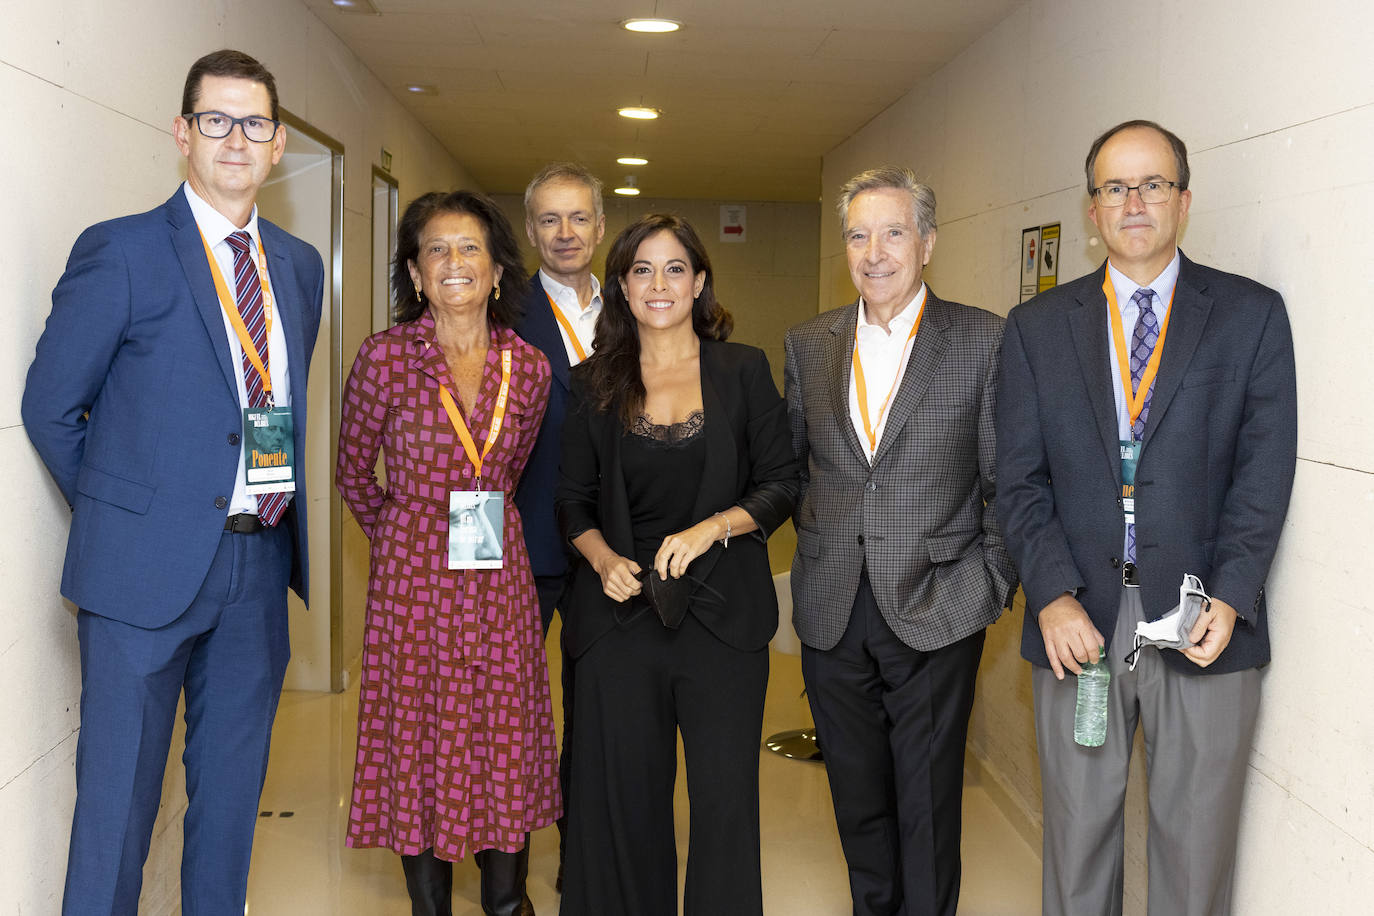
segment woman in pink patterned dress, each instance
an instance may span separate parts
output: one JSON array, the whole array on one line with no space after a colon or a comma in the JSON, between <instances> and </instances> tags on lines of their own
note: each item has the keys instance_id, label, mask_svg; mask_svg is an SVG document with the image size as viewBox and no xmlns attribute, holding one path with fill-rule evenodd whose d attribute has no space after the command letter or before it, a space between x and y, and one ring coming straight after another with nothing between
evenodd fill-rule
<instances>
[{"instance_id":1,"label":"woman in pink patterned dress","mask_svg":"<svg viewBox=\"0 0 1374 916\"><path fill-rule=\"evenodd\" d=\"M399 324L364 341L347 384L342 411L336 477L339 490L372 545L352 804L346 842L351 847L388 847L401 855L414 914L451 914L452 862L472 852L481 870L482 911L499 916L534 913L525 893L529 832L551 824L561 814L556 746L539 610L519 516L511 497L539 430L550 387L547 359L512 332L524 274L514 233L503 214L483 195L463 191L427 194L409 205L400 223L393 277ZM501 537L502 559L476 564L497 567L450 569L473 553L450 544L450 495L454 507L481 506ZM373 474L379 449L385 454L386 487Z\"/></svg>"}]
</instances>

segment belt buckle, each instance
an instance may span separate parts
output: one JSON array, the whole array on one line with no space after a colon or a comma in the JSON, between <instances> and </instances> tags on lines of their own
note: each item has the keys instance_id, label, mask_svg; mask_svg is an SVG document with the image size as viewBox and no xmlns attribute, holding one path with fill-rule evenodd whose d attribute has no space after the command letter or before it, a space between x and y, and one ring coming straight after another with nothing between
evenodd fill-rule
<instances>
[{"instance_id":1,"label":"belt buckle","mask_svg":"<svg viewBox=\"0 0 1374 916\"><path fill-rule=\"evenodd\" d=\"M1132 562L1125 562L1122 567L1122 578L1123 586L1127 588L1139 588L1138 566Z\"/></svg>"}]
</instances>

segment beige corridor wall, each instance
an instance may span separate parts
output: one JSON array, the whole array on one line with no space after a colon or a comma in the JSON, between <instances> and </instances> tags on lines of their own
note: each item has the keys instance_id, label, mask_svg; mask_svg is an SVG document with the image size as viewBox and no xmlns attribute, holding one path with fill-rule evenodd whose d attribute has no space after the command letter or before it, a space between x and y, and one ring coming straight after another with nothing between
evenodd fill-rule
<instances>
[{"instance_id":1,"label":"beige corridor wall","mask_svg":"<svg viewBox=\"0 0 1374 916\"><path fill-rule=\"evenodd\" d=\"M6 482L11 521L0 536L0 697L0 825L0 914L58 912L71 814L80 689L74 609L58 597L58 582L69 518L67 507L30 446L19 418L20 393L35 341L49 310L51 292L78 231L94 221L151 208L169 197L184 173L170 135L186 69L198 55L223 46L240 47L262 60L277 77L283 107L345 145L345 186L342 349L347 367L369 327L371 169L383 145L393 151L403 201L433 187L472 186L469 176L305 6L295 0L159 0L103 5L78 0L2 1L0 15L0 90L8 131L0 158L5 200L0 210L0 300L5 318L0 336L0 478ZM184 793L175 746L145 883L142 914L169 913L176 907ZM365 577L366 551L356 525L345 516L345 546ZM345 620L345 661L358 653L362 622L357 608ZM321 339L313 364L316 373L329 373L330 341ZM357 574L343 584L362 607Z\"/></svg>"},{"instance_id":2,"label":"beige corridor wall","mask_svg":"<svg viewBox=\"0 0 1374 916\"><path fill-rule=\"evenodd\" d=\"M1105 257L1087 220L1082 162L1091 138L1114 123L1133 117L1155 118L1181 135L1190 146L1194 196L1182 246L1195 260L1255 278L1282 291L1292 317L1299 375L1300 437L1296 488L1269 589L1274 660L1264 676L1260 721L1247 780L1237 880L1237 914L1366 912L1374 889L1374 672L1368 660L1374 628L1367 571L1374 546L1374 428L1367 411L1368 341L1374 338L1374 234L1364 225L1374 204L1374 59L1366 39L1374 32L1374 7L1362 0L1319 0L1298 6L1267 0L1243 5L1221 0L1033 0L824 158L820 291L822 309L852 297L833 208L837 186L857 170L889 162L910 165L938 192L940 231L928 278L940 295L1005 313L1016 301L1021 228L1062 221L1060 278L1084 275ZM1039 776L1031 717L1028 665L1019 660L1020 613L993 627L985 654L970 749L979 770L1039 847ZM1131 790L1127 832L1127 913L1144 913L1145 800L1138 785Z\"/></svg>"}]
</instances>

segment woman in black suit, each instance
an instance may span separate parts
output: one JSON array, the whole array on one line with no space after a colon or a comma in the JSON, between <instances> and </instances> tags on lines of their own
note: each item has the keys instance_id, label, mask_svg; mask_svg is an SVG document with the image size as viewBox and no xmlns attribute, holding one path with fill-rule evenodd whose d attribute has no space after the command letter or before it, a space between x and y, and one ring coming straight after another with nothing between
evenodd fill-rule
<instances>
[{"instance_id":1,"label":"woman in black suit","mask_svg":"<svg viewBox=\"0 0 1374 916\"><path fill-rule=\"evenodd\" d=\"M612 245L605 267L609 281L592 356L574 370L557 503L562 529L581 556L566 601L564 640L577 665L573 776L563 916L663 916L677 912L677 863L673 818L677 731L681 729L687 773L691 827L684 903L686 914L761 914L758 759L768 664L767 645L776 627L777 609L765 538L790 515L800 486L783 403L761 350L725 342L733 321L715 299L708 256L693 228L675 215L646 215L625 229Z\"/></svg>"}]
</instances>

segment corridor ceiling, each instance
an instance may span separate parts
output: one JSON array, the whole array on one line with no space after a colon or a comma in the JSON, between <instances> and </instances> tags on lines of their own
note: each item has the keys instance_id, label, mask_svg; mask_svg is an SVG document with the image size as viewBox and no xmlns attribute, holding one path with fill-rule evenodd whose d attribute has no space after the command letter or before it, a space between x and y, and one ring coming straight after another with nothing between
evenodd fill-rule
<instances>
[{"instance_id":1,"label":"corridor ceiling","mask_svg":"<svg viewBox=\"0 0 1374 916\"><path fill-rule=\"evenodd\" d=\"M646 197L803 201L818 200L822 156L1009 15L1022 0L407 0L370 0L378 14L341 12L328 0L306 0L307 4L490 193L520 193L531 175L546 162L559 158L583 162L613 188L633 173ZM682 21L680 32L658 35L627 32L619 23L643 15ZM629 121L615 111L630 104L658 108L663 115L654 122ZM647 157L647 166L618 166L617 156ZM417 95L406 90L412 84L433 86L437 94Z\"/></svg>"}]
</instances>

